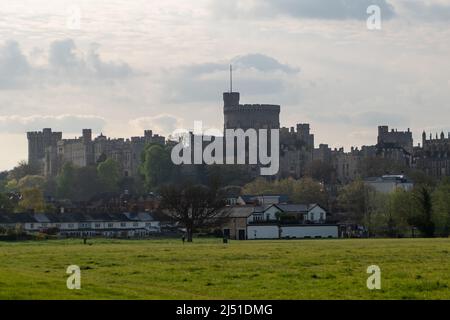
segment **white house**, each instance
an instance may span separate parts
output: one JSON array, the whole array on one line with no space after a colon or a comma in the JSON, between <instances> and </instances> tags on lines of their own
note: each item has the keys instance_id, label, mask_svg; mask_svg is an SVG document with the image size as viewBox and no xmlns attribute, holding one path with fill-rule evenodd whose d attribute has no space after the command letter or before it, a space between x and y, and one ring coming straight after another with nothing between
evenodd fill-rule
<instances>
[{"instance_id":1,"label":"white house","mask_svg":"<svg viewBox=\"0 0 450 320\"><path fill-rule=\"evenodd\" d=\"M260 210L255 210L247 219L247 239L269 239L292 238L338 238L338 225L326 224L327 211L318 204L275 204Z\"/></svg>"},{"instance_id":2,"label":"white house","mask_svg":"<svg viewBox=\"0 0 450 320\"><path fill-rule=\"evenodd\" d=\"M282 215L289 215L295 218L298 222L303 223L325 223L327 214L326 210L317 204L311 204L307 205L301 204L274 204L269 206L262 210L256 210L253 214L248 217L248 223L268 222L273 221L271 222L279 221Z\"/></svg>"}]
</instances>

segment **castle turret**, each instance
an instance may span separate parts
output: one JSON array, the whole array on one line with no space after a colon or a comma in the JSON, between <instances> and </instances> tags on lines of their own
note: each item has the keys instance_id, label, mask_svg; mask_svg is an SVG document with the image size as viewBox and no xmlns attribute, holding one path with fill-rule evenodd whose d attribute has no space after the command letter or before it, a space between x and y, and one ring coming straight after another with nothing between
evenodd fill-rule
<instances>
[{"instance_id":1,"label":"castle turret","mask_svg":"<svg viewBox=\"0 0 450 320\"><path fill-rule=\"evenodd\" d=\"M82 134L83 142L86 143L90 143L92 140L92 130L90 129L84 129L82 130Z\"/></svg>"},{"instance_id":2,"label":"castle turret","mask_svg":"<svg viewBox=\"0 0 450 320\"><path fill-rule=\"evenodd\" d=\"M223 92L224 108L237 107L239 106L240 100L240 93L236 92L225 92L224 94Z\"/></svg>"}]
</instances>

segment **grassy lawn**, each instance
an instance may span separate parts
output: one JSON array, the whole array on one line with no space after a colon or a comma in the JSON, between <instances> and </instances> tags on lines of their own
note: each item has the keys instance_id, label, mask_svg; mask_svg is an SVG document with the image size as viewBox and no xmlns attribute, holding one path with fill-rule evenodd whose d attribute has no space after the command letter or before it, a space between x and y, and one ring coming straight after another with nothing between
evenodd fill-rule
<instances>
[{"instance_id":1,"label":"grassy lawn","mask_svg":"<svg viewBox=\"0 0 450 320\"><path fill-rule=\"evenodd\" d=\"M121 241L109 240L89 240L93 245L83 245L81 240L10 243L0 243L0 299L450 299L450 239L338 240L258 241L232 241L227 245L222 244L220 239L196 239L194 243L184 245L178 240ZM367 267L374 264L381 268L382 278L382 290L369 291L366 286ZM81 269L81 290L67 290L66 285L66 268L70 265L79 265Z\"/></svg>"}]
</instances>

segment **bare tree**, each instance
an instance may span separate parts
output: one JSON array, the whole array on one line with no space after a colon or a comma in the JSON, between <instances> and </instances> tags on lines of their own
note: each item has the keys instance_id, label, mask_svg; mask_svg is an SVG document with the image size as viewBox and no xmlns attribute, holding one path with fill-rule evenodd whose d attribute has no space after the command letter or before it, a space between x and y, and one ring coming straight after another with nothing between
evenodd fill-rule
<instances>
[{"instance_id":1,"label":"bare tree","mask_svg":"<svg viewBox=\"0 0 450 320\"><path fill-rule=\"evenodd\" d=\"M186 228L188 242L192 242L193 233L198 229L208 227L215 225L220 225L225 215L223 209L225 205L224 196L220 189L212 187L208 187L203 185L167 185L160 188L161 202L161 207L167 210L170 217L175 221L179 223Z\"/></svg>"}]
</instances>

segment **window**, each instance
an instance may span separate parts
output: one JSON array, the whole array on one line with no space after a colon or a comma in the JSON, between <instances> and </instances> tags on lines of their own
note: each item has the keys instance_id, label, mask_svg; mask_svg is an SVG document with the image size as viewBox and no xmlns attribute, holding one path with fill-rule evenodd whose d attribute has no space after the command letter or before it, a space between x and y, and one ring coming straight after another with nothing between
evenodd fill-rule
<instances>
[{"instance_id":1,"label":"window","mask_svg":"<svg viewBox=\"0 0 450 320\"><path fill-rule=\"evenodd\" d=\"M134 227L138 227L139 225L139 223L138 222L134 222L133 225Z\"/></svg>"},{"instance_id":2,"label":"window","mask_svg":"<svg viewBox=\"0 0 450 320\"><path fill-rule=\"evenodd\" d=\"M121 222L120 225L122 227L126 227L126 222Z\"/></svg>"},{"instance_id":3,"label":"window","mask_svg":"<svg viewBox=\"0 0 450 320\"><path fill-rule=\"evenodd\" d=\"M34 228L34 224L32 222L30 225L30 228Z\"/></svg>"},{"instance_id":4,"label":"window","mask_svg":"<svg viewBox=\"0 0 450 320\"><path fill-rule=\"evenodd\" d=\"M108 223L108 228L113 228L113 223Z\"/></svg>"},{"instance_id":5,"label":"window","mask_svg":"<svg viewBox=\"0 0 450 320\"><path fill-rule=\"evenodd\" d=\"M95 228L100 228L101 226L101 224L100 223L96 223L95 226Z\"/></svg>"}]
</instances>

